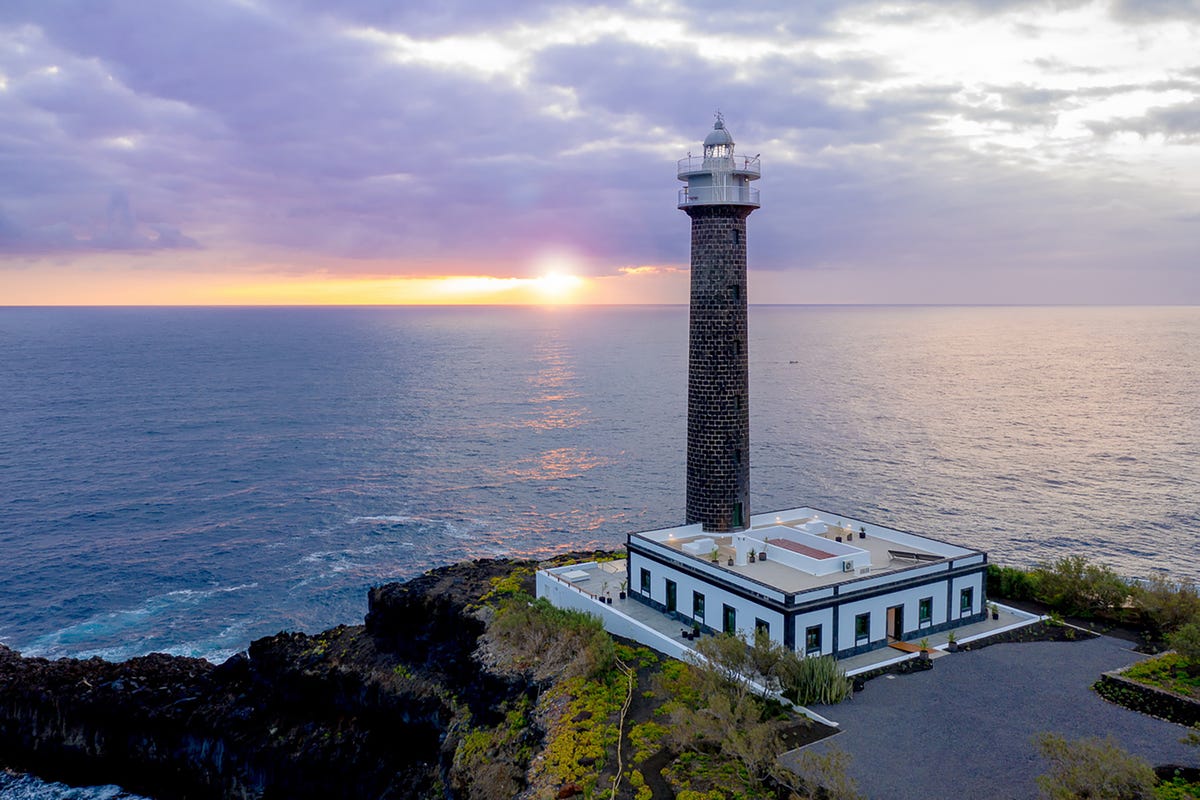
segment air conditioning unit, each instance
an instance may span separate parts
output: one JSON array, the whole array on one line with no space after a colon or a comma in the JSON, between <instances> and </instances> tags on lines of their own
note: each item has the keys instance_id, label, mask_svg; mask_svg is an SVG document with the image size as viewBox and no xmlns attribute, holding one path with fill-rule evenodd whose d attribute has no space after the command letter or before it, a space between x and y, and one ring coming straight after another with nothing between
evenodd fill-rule
<instances>
[{"instance_id":1,"label":"air conditioning unit","mask_svg":"<svg viewBox=\"0 0 1200 800\"><path fill-rule=\"evenodd\" d=\"M853 561L843 561L842 566L842 571L848 573L854 571L854 565Z\"/></svg>"}]
</instances>

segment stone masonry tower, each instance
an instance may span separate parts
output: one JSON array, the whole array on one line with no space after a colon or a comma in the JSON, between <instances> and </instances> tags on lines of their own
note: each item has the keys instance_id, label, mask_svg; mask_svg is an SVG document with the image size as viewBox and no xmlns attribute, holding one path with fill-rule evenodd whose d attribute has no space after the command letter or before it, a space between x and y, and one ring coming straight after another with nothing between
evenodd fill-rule
<instances>
[{"instance_id":1,"label":"stone masonry tower","mask_svg":"<svg viewBox=\"0 0 1200 800\"><path fill-rule=\"evenodd\" d=\"M759 205L759 192L749 184L760 177L759 158L735 157L733 139L719 113L713 129L704 140L702 157L689 156L678 161L678 178L688 184L679 191L678 207L691 217L691 277L688 397L686 523L701 522L704 531L724 532L742 530L749 526L749 429L747 331L746 219Z\"/></svg>"}]
</instances>

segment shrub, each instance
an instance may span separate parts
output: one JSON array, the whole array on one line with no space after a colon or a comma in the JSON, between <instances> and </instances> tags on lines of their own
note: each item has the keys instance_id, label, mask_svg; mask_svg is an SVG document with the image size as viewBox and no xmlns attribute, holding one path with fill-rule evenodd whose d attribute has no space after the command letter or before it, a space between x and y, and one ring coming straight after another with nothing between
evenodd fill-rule
<instances>
[{"instance_id":1,"label":"shrub","mask_svg":"<svg viewBox=\"0 0 1200 800\"><path fill-rule=\"evenodd\" d=\"M498 610L485 635L486 643L498 661L507 667L529 671L536 680L545 680L552 677L597 676L606 672L615 661L615 647L598 617L572 610L556 608L543 598L531 601L527 595L519 594L501 600Z\"/></svg>"},{"instance_id":2,"label":"shrub","mask_svg":"<svg viewBox=\"0 0 1200 800\"><path fill-rule=\"evenodd\" d=\"M1176 585L1163 576L1156 575L1152 577L1146 585L1135 587L1132 592L1133 603L1141 615L1143 623L1153 632L1159 635L1167 634L1192 621L1200 620L1200 594L1194 584L1188 583Z\"/></svg>"},{"instance_id":3,"label":"shrub","mask_svg":"<svg viewBox=\"0 0 1200 800\"><path fill-rule=\"evenodd\" d=\"M1084 556L1066 556L1050 565L1039 565L1033 572L1036 591L1036 599L1065 614L1079 616L1094 616L1097 612L1110 613L1124 604L1131 591L1130 586L1108 566L1089 564Z\"/></svg>"},{"instance_id":4,"label":"shrub","mask_svg":"<svg viewBox=\"0 0 1200 800\"><path fill-rule=\"evenodd\" d=\"M1036 593L1036 584L1034 576L1030 572L1012 567L1004 567L989 563L987 575L987 592L989 596L1018 600L1030 600L1034 598Z\"/></svg>"},{"instance_id":5,"label":"shrub","mask_svg":"<svg viewBox=\"0 0 1200 800\"><path fill-rule=\"evenodd\" d=\"M1200 625L1195 622L1189 622L1181 627L1169 636L1168 641L1170 645L1188 664L1190 669L1194 670L1200 667Z\"/></svg>"},{"instance_id":6,"label":"shrub","mask_svg":"<svg viewBox=\"0 0 1200 800\"><path fill-rule=\"evenodd\" d=\"M785 696L802 706L815 703L830 705L840 703L852 694L852 683L846 676L844 671L830 655L817 657L796 658L789 663L788 670L783 679Z\"/></svg>"},{"instance_id":7,"label":"shrub","mask_svg":"<svg viewBox=\"0 0 1200 800\"><path fill-rule=\"evenodd\" d=\"M1101 738L1093 737L1070 741L1057 734L1045 733L1035 739L1040 753L1049 763L1048 772L1036 778L1042 797L1051 800L1077 800L1084 797L1093 800L1153 800L1156 777L1154 771L1146 761L1123 750L1112 737Z\"/></svg>"}]
</instances>

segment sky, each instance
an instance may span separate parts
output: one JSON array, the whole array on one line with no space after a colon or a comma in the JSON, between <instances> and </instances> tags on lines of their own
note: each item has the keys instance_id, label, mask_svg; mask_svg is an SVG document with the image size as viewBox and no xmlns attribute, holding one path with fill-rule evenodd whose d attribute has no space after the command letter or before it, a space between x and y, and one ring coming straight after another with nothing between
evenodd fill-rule
<instances>
[{"instance_id":1,"label":"sky","mask_svg":"<svg viewBox=\"0 0 1200 800\"><path fill-rule=\"evenodd\" d=\"M699 148L719 109L742 155L762 154L761 207L749 218L749 300L754 303L1200 303L1200 0L940 0L930 3L814 0L574 3L551 0L400 2L393 0L4 0L0 5L0 305L428 303L687 303L690 222L677 207L676 161Z\"/></svg>"}]
</instances>

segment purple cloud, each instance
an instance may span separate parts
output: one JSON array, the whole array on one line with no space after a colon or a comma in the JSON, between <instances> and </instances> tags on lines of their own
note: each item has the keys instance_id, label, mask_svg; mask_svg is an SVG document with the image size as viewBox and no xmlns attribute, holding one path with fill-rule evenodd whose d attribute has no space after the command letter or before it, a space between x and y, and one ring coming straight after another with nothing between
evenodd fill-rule
<instances>
[{"instance_id":1,"label":"purple cloud","mask_svg":"<svg viewBox=\"0 0 1200 800\"><path fill-rule=\"evenodd\" d=\"M1018 259L1054 267L1074 255L1116 268L1136 258L1137 244L1121 231L1159 237L1159 262L1183 269L1197 254L1176 219L1190 213L1151 180L1089 162L1115 131L1161 132L1182 143L1193 141L1200 124L1192 101L1156 106L1140 116L1089 120L1052 158L953 129L953 125L1035 133L1100 100L1139 91L1196 93L1200 66L1164 71L1153 81L1105 80L1105 64L1076 64L1060 53L1040 53L1028 62L1045 80L972 84L955 76L928 79L856 42L848 13L900 26L958 15L978 21L1002 13L1062 9L1063 3L1009 0L883 6L874 2L769 2L742 9L707 0L664 12L625 2L583 9L565 1L495 5L459 0L433 7L373 0L329 3L40 2L13 0L0 9L0 251L23 268L37 255L80 259L92 252L204 249L217 270L242 262L300 263L354 272L358 261L394 264L398 274L463 268L521 273L548 247L577 251L593 274L611 274L628 265L687 263L686 219L675 207L674 160L699 147L716 108L723 108L742 153L763 153L763 209L751 220L754 269L786 271L937 262L995 271ZM1197 17L1185 4L1159 1L1139 21ZM502 52L498 67L478 60L487 47ZM658 25L681 36L640 36Z\"/></svg>"}]
</instances>

